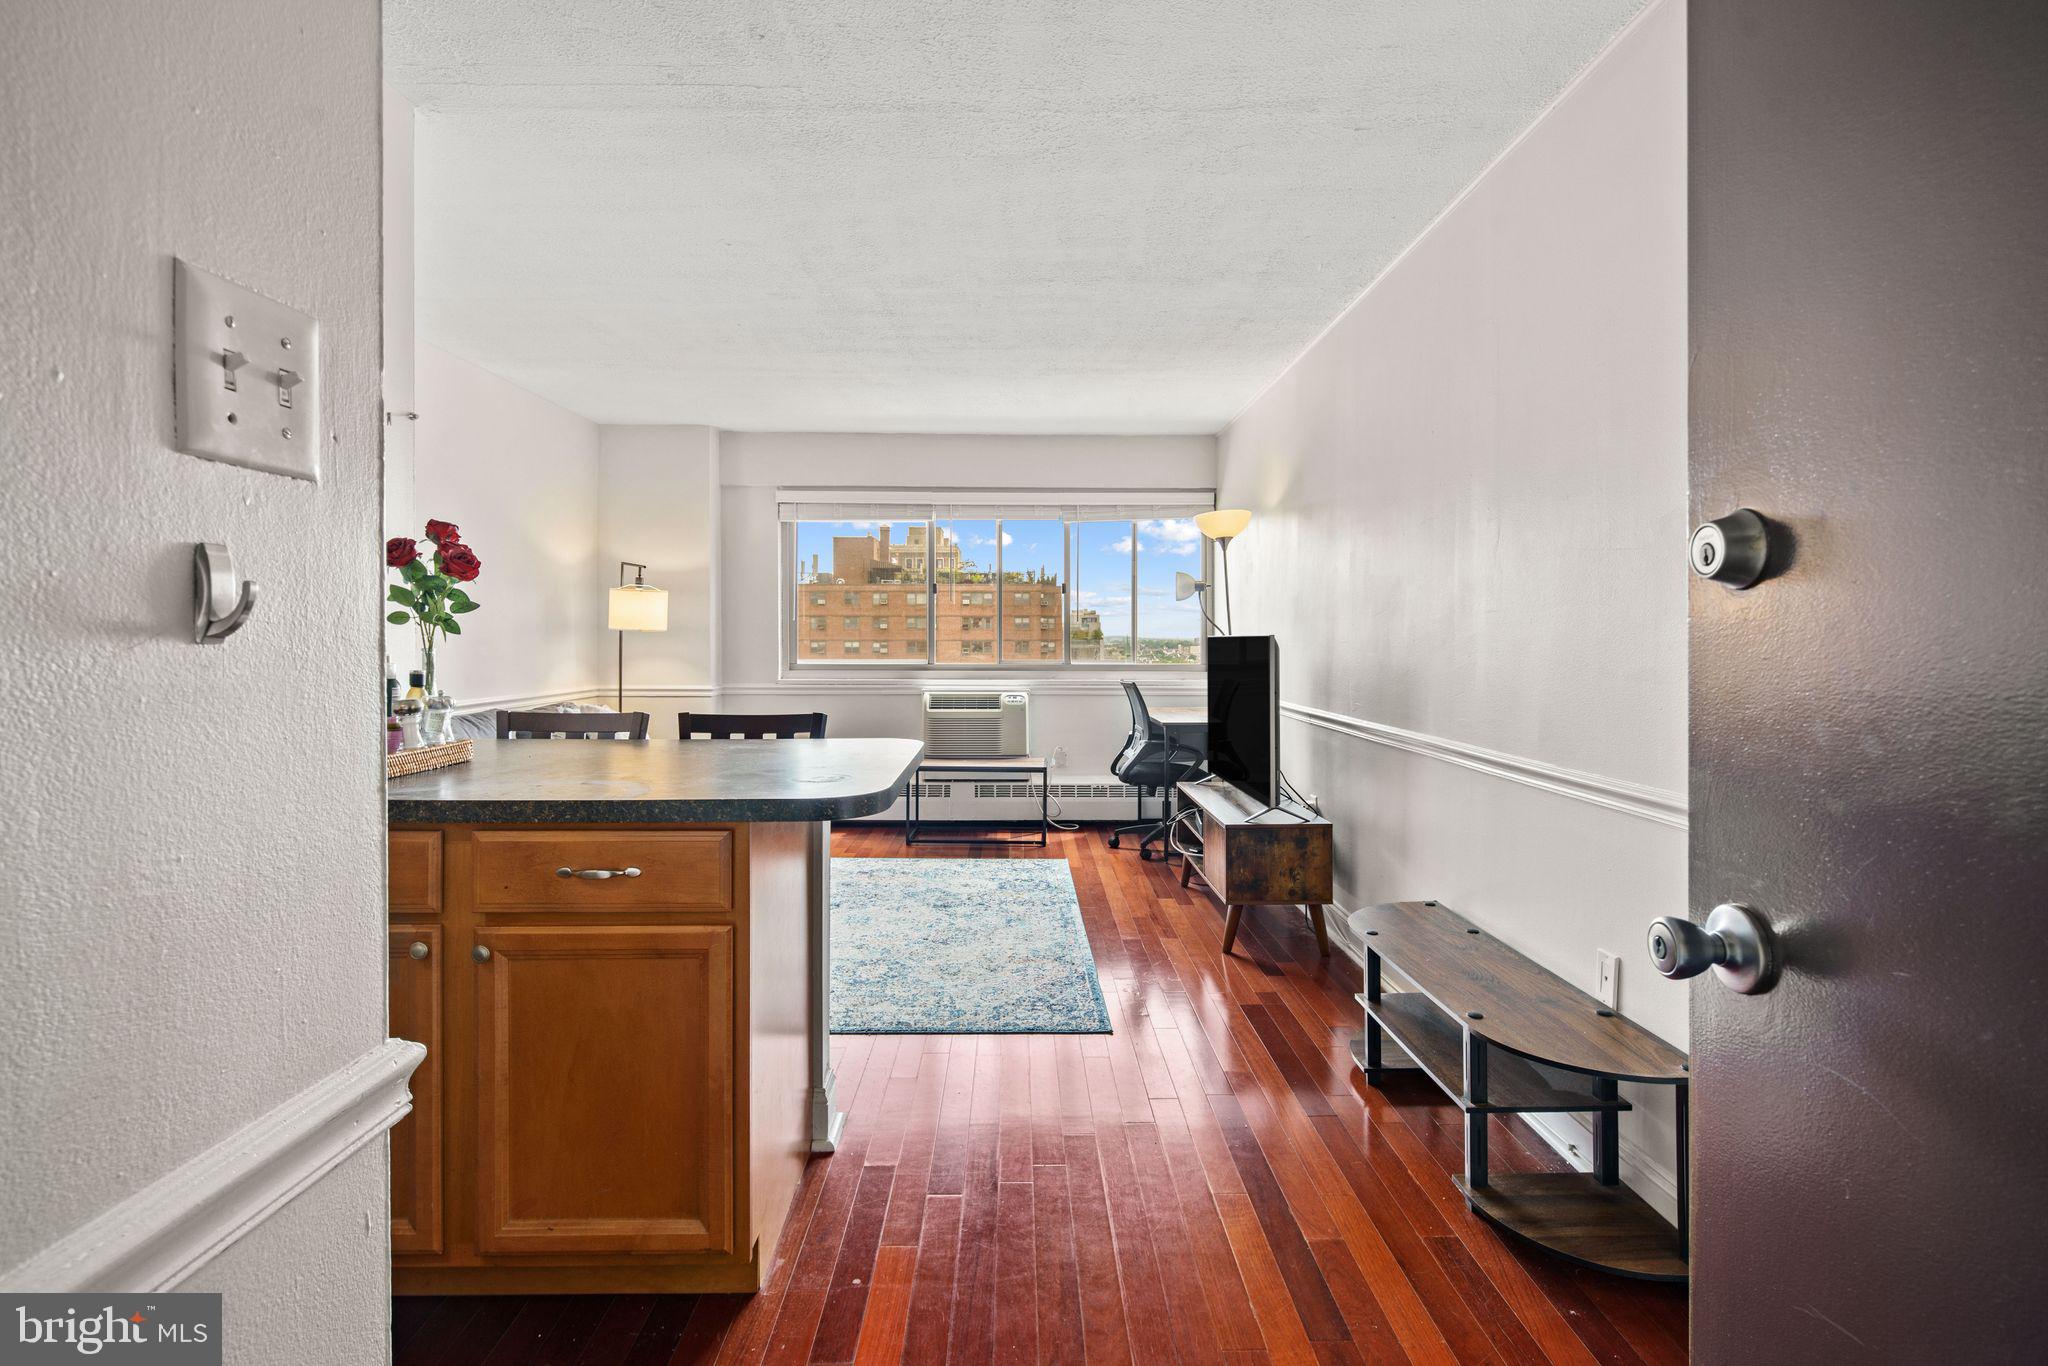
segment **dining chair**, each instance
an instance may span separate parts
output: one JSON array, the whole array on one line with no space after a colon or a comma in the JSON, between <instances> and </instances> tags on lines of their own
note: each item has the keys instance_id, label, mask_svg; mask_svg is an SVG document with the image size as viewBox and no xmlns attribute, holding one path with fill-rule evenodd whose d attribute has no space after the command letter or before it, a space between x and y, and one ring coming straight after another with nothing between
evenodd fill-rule
<instances>
[{"instance_id":1,"label":"dining chair","mask_svg":"<svg viewBox=\"0 0 2048 1366\"><path fill-rule=\"evenodd\" d=\"M645 712L617 713L521 711L498 710L496 714L496 736L501 739L588 738L642 740L647 738L650 714Z\"/></svg>"},{"instance_id":2,"label":"dining chair","mask_svg":"<svg viewBox=\"0 0 2048 1366\"><path fill-rule=\"evenodd\" d=\"M821 712L773 714L697 713L679 713L680 738L685 741L701 739L783 739L803 737L821 740L826 737L827 715Z\"/></svg>"}]
</instances>

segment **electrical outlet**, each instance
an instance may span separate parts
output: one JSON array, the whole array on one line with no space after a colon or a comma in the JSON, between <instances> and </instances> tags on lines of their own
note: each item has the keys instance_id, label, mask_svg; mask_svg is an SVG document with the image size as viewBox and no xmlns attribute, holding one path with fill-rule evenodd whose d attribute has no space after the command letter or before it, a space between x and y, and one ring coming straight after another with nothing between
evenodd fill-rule
<instances>
[{"instance_id":1,"label":"electrical outlet","mask_svg":"<svg viewBox=\"0 0 2048 1366\"><path fill-rule=\"evenodd\" d=\"M1067 752L1064 746L1055 746L1051 757L1052 767L1066 767L1068 760Z\"/></svg>"},{"instance_id":2,"label":"electrical outlet","mask_svg":"<svg viewBox=\"0 0 2048 1366\"><path fill-rule=\"evenodd\" d=\"M1618 1009L1620 960L1618 956L1605 950L1599 950L1596 996L1608 1009Z\"/></svg>"}]
</instances>

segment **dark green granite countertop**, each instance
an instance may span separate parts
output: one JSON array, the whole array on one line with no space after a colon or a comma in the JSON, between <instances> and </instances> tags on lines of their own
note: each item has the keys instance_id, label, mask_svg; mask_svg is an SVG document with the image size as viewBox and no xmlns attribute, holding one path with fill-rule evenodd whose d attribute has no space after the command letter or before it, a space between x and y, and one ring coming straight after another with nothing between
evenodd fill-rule
<instances>
[{"instance_id":1,"label":"dark green granite countertop","mask_svg":"<svg viewBox=\"0 0 2048 1366\"><path fill-rule=\"evenodd\" d=\"M851 739L748 741L479 739L472 762L389 780L387 787L388 818L394 822L457 824L477 823L808 822L866 816L885 810L898 796L924 746L909 739Z\"/></svg>"}]
</instances>

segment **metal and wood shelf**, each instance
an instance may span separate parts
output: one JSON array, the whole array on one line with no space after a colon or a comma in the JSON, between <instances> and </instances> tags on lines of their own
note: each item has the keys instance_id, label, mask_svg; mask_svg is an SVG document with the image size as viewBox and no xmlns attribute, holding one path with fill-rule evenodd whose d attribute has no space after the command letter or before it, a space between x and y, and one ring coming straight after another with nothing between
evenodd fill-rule
<instances>
[{"instance_id":1,"label":"metal and wood shelf","mask_svg":"<svg viewBox=\"0 0 2048 1366\"><path fill-rule=\"evenodd\" d=\"M1391 1067L1383 1056L1385 1039L1391 1038L1465 1115L1465 1172L1457 1184L1472 1211L1509 1232L1579 1263L1641 1279L1681 1281L1688 1277L1687 1057L1676 1049L1435 902L1402 902L1372 907L1352 914L1349 925L1366 952L1365 1031L1353 1053L1369 1084L1378 1085ZM1674 1086L1678 1109L1676 1164L1679 1221L1675 1227L1619 1181L1618 1119L1631 1105L1618 1094L1620 1081ZM1491 1173L1488 1166L1488 1123L1492 1114L1585 1112L1593 1117L1593 1171L1586 1173ZM1391 967L1417 987L1409 992L1384 991L1384 967Z\"/></svg>"}]
</instances>

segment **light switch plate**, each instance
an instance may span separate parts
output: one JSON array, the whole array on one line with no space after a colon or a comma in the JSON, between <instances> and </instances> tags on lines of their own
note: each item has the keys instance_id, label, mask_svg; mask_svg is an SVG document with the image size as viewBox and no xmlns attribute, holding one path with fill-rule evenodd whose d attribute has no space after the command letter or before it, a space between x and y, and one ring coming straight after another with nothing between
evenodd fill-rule
<instances>
[{"instance_id":1,"label":"light switch plate","mask_svg":"<svg viewBox=\"0 0 2048 1366\"><path fill-rule=\"evenodd\" d=\"M318 323L306 314L178 259L174 267L174 394L177 449L192 455L315 482L319 481L320 400Z\"/></svg>"}]
</instances>

